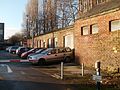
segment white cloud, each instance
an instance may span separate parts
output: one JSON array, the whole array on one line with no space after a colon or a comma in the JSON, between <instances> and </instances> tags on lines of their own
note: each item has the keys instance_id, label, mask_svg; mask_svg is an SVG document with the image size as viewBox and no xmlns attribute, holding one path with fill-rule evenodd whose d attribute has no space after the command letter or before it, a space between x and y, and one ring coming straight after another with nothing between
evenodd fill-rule
<instances>
[{"instance_id":1,"label":"white cloud","mask_svg":"<svg viewBox=\"0 0 120 90\"><path fill-rule=\"evenodd\" d=\"M10 38L10 37L16 33L21 32L21 30L17 28L11 28L13 27L7 28L9 27L5 28L4 37L6 39Z\"/></svg>"}]
</instances>

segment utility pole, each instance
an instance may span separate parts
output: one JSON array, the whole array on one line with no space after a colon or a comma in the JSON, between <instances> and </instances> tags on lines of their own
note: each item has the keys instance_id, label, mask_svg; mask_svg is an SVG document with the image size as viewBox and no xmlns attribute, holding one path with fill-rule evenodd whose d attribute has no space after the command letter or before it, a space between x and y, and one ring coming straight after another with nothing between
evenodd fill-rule
<instances>
[{"instance_id":1,"label":"utility pole","mask_svg":"<svg viewBox=\"0 0 120 90\"><path fill-rule=\"evenodd\" d=\"M97 89L95 90L100 90L100 82L101 78L100 67L100 63L101 65L100 61L98 61L95 63L96 73L96 78L97 76L96 81L96 87Z\"/></svg>"},{"instance_id":2,"label":"utility pole","mask_svg":"<svg viewBox=\"0 0 120 90\"><path fill-rule=\"evenodd\" d=\"M36 24L36 22L33 22L32 29L32 48L34 48L34 41L35 29L37 29Z\"/></svg>"},{"instance_id":3,"label":"utility pole","mask_svg":"<svg viewBox=\"0 0 120 90\"><path fill-rule=\"evenodd\" d=\"M32 30L32 48L34 48L34 27Z\"/></svg>"}]
</instances>

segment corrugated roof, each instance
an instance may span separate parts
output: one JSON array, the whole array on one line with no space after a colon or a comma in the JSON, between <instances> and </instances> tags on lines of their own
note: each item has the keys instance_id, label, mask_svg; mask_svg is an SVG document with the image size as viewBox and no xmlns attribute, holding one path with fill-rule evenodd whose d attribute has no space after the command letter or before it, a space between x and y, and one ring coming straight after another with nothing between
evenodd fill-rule
<instances>
[{"instance_id":1,"label":"corrugated roof","mask_svg":"<svg viewBox=\"0 0 120 90\"><path fill-rule=\"evenodd\" d=\"M90 10L87 12L83 14L79 17L79 19L86 18L88 17L97 15L101 13L107 12L114 9L120 9L120 0L111 0L111 1L106 3L95 6Z\"/></svg>"}]
</instances>

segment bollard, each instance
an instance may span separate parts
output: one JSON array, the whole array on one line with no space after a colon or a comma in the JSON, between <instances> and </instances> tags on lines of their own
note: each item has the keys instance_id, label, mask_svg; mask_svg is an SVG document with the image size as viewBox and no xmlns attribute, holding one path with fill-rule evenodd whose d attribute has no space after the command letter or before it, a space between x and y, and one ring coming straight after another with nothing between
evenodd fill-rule
<instances>
[{"instance_id":1,"label":"bollard","mask_svg":"<svg viewBox=\"0 0 120 90\"><path fill-rule=\"evenodd\" d=\"M63 62L61 62L61 81L63 79L64 73Z\"/></svg>"},{"instance_id":2,"label":"bollard","mask_svg":"<svg viewBox=\"0 0 120 90\"><path fill-rule=\"evenodd\" d=\"M100 61L97 61L95 64L96 71L96 75L99 76L100 76ZM100 90L100 81L97 81L97 85L95 86L97 86L97 90Z\"/></svg>"},{"instance_id":3,"label":"bollard","mask_svg":"<svg viewBox=\"0 0 120 90\"><path fill-rule=\"evenodd\" d=\"M84 76L84 63L82 63L82 76Z\"/></svg>"}]
</instances>

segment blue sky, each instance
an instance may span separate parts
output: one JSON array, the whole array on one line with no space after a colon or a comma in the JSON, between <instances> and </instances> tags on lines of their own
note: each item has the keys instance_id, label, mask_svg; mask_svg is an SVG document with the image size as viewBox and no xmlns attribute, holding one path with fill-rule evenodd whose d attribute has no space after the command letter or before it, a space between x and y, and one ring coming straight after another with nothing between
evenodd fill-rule
<instances>
[{"instance_id":1,"label":"blue sky","mask_svg":"<svg viewBox=\"0 0 120 90\"><path fill-rule=\"evenodd\" d=\"M21 26L23 19L23 13L25 10L26 5L28 0L1 0L0 5L0 22L6 23L5 24L5 39L9 38L9 37L17 32L20 32L21 28Z\"/></svg>"}]
</instances>

